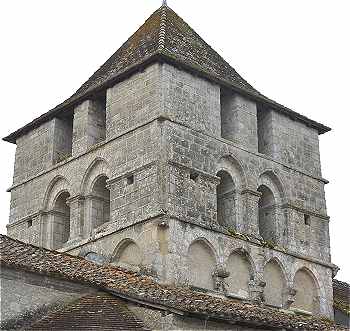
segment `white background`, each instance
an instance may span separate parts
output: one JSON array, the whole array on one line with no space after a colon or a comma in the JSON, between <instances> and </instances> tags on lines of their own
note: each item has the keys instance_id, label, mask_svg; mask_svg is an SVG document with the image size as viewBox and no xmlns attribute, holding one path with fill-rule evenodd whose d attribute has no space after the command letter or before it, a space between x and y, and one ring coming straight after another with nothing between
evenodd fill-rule
<instances>
[{"instance_id":1,"label":"white background","mask_svg":"<svg viewBox=\"0 0 350 331\"><path fill-rule=\"evenodd\" d=\"M321 154L324 177L331 182L326 187L331 233L332 261L342 268L336 278L350 282L349 243L350 219L349 215L350 195L350 173L348 160L349 144L349 101L350 53L349 49L350 21L350 0L235 0L169 0L168 4L184 19L249 82L262 93L296 111L333 128L331 132L321 136ZM0 73L1 113L0 136L3 137L52 108L70 96L129 37L160 4L161 0L94 0L3 0L0 4ZM15 146L1 141L0 212L0 232L5 233L9 210L10 194L5 192L12 180Z\"/></svg>"}]
</instances>

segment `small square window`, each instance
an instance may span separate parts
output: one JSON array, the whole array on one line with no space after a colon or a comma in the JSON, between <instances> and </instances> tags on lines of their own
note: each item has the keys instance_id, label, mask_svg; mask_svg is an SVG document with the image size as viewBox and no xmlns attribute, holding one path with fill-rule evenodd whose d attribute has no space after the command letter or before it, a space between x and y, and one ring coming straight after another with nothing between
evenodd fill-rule
<instances>
[{"instance_id":1,"label":"small square window","mask_svg":"<svg viewBox=\"0 0 350 331\"><path fill-rule=\"evenodd\" d=\"M193 181L197 182L198 178L199 178L199 174L195 172L192 172L190 175L190 179Z\"/></svg>"},{"instance_id":2,"label":"small square window","mask_svg":"<svg viewBox=\"0 0 350 331\"><path fill-rule=\"evenodd\" d=\"M310 226L311 224L310 215L304 214L304 221L305 225Z\"/></svg>"},{"instance_id":3,"label":"small square window","mask_svg":"<svg viewBox=\"0 0 350 331\"><path fill-rule=\"evenodd\" d=\"M33 223L32 219L31 219L27 221L27 226L28 228L32 227Z\"/></svg>"},{"instance_id":4,"label":"small square window","mask_svg":"<svg viewBox=\"0 0 350 331\"><path fill-rule=\"evenodd\" d=\"M127 184L130 185L134 184L134 175L131 175L127 177Z\"/></svg>"}]
</instances>

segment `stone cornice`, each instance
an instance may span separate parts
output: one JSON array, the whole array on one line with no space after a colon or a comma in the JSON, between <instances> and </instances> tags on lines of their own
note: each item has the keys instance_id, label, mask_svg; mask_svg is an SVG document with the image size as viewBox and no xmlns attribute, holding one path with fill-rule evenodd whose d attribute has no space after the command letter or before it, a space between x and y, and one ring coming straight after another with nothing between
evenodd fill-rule
<instances>
[{"instance_id":1,"label":"stone cornice","mask_svg":"<svg viewBox=\"0 0 350 331\"><path fill-rule=\"evenodd\" d=\"M178 162L172 160L168 160L168 164L172 165L179 168L184 169L185 171L198 173L200 175L207 178L214 183L218 185L220 184L220 178L216 176L198 169L193 167L188 166Z\"/></svg>"},{"instance_id":2,"label":"stone cornice","mask_svg":"<svg viewBox=\"0 0 350 331\"><path fill-rule=\"evenodd\" d=\"M288 255L317 264L330 268L335 271L339 267L334 264L319 260L315 258L303 255L292 251L288 251L288 250L276 247L272 248L273 247L265 247L265 248L282 253ZM170 214L166 216L169 219L174 219L184 223L190 224L201 228L215 232L220 233L230 238L234 238L237 240L239 240L247 242L250 244L257 246L263 247L263 245L257 242L249 239L245 239L242 237L234 237L229 235L224 231L223 231L218 228L212 228L208 226L203 225L188 221L185 220L176 216Z\"/></svg>"},{"instance_id":3,"label":"stone cornice","mask_svg":"<svg viewBox=\"0 0 350 331\"><path fill-rule=\"evenodd\" d=\"M77 196L70 197L66 200L68 204L75 203L73 202L79 201L83 201L87 198L85 196L81 195L75 195Z\"/></svg>"},{"instance_id":4,"label":"stone cornice","mask_svg":"<svg viewBox=\"0 0 350 331\"><path fill-rule=\"evenodd\" d=\"M249 194L260 198L262 195L262 193L261 192L250 189L243 189L241 193L242 195L247 194Z\"/></svg>"},{"instance_id":5,"label":"stone cornice","mask_svg":"<svg viewBox=\"0 0 350 331\"><path fill-rule=\"evenodd\" d=\"M23 217L16 221L8 224L6 226L7 229L17 226L29 220L37 217L43 214L44 213L43 211L39 211L39 212L34 213L27 216Z\"/></svg>"},{"instance_id":6,"label":"stone cornice","mask_svg":"<svg viewBox=\"0 0 350 331\"><path fill-rule=\"evenodd\" d=\"M165 118L162 120L171 122L175 124L191 130L202 135L221 142L231 146L235 148L245 152L256 156L262 159L265 159L269 161L301 174L316 180L325 184L329 184L329 181L321 177L316 176L301 169L292 166L277 160L264 154L247 149L234 143L229 140L200 131L193 128L183 123L178 122L169 118Z\"/></svg>"},{"instance_id":7,"label":"stone cornice","mask_svg":"<svg viewBox=\"0 0 350 331\"><path fill-rule=\"evenodd\" d=\"M168 115L164 113L156 115L149 120L141 124L132 127L116 136L109 139L94 146L90 149L78 155L69 158L61 162L56 164L45 170L37 174L11 186L7 191L8 192L31 181L48 173L51 171L80 158L97 150L109 144L115 140L119 139L126 135L130 132L143 127L152 123L156 121L161 122L171 122L183 127L190 129L196 132L227 144L245 152L270 161L277 164L306 176L312 178L325 184L330 183L326 179L319 177L315 176L300 169L291 167L291 166L276 160L263 154L249 150L237 145L230 141L220 137L216 137L209 134L194 129L182 123L177 122Z\"/></svg>"},{"instance_id":8,"label":"stone cornice","mask_svg":"<svg viewBox=\"0 0 350 331\"><path fill-rule=\"evenodd\" d=\"M284 204L283 205L282 203L281 208L286 209L290 209L295 210L301 213L314 216L322 219L328 221L330 220L330 217L327 215L315 212L295 205L289 202Z\"/></svg>"},{"instance_id":9,"label":"stone cornice","mask_svg":"<svg viewBox=\"0 0 350 331\"><path fill-rule=\"evenodd\" d=\"M157 165L157 161L152 161L148 163L134 169L132 171L128 171L118 175L106 181L107 187L108 188L110 189L111 185L120 180L136 173L141 171L144 169L149 168L155 165Z\"/></svg>"},{"instance_id":10,"label":"stone cornice","mask_svg":"<svg viewBox=\"0 0 350 331\"><path fill-rule=\"evenodd\" d=\"M231 236L225 231L221 230L218 228L212 228L203 224L198 224L193 222L187 221L183 219L173 215L164 213L160 213L151 218L145 219L135 223L129 225L123 228L118 229L107 232L98 237L94 238L87 238L82 240L78 243L73 246L59 250L63 252L68 252L77 248L98 240L104 237L110 236L115 233L124 231L136 225L155 221L159 222L160 219L164 219L168 220L172 219L201 228L207 230L212 231L224 235L229 238L238 240L243 241L255 246L260 247L264 247L263 245L259 243L255 240L245 239L242 237L235 237ZM307 256L291 251L276 247L275 248L269 247L264 248L284 254L313 263L332 269L333 272L339 268L336 265L332 263L319 260L315 258Z\"/></svg>"}]
</instances>

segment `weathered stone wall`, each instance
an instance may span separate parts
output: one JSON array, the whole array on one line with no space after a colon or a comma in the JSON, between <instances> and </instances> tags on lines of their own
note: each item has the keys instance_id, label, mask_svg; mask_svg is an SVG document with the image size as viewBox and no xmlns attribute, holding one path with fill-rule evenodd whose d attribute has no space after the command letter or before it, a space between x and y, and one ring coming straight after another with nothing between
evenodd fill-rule
<instances>
[{"instance_id":1,"label":"weathered stone wall","mask_svg":"<svg viewBox=\"0 0 350 331\"><path fill-rule=\"evenodd\" d=\"M51 308L74 300L86 294L96 292L94 289L73 283L68 282L22 271L18 271L2 267L0 276L1 280L1 323L12 325L17 322L29 322L32 316L36 318Z\"/></svg>"},{"instance_id":2,"label":"weathered stone wall","mask_svg":"<svg viewBox=\"0 0 350 331\"><path fill-rule=\"evenodd\" d=\"M318 133L316 129L313 129L302 123L275 111L263 109L257 110L265 114L259 116L260 122L259 129L259 137L261 141L261 152L271 157L276 160L295 168L300 169L314 176L321 176L321 170Z\"/></svg>"},{"instance_id":3,"label":"weathered stone wall","mask_svg":"<svg viewBox=\"0 0 350 331\"><path fill-rule=\"evenodd\" d=\"M111 263L126 265L156 276L162 282L193 285L222 293L225 287L222 277L226 271L230 272L228 296L257 300L265 299L269 305L288 307L293 303L294 274L304 267L313 275L318 295L320 313L332 318L332 291L328 223L324 190L325 181L321 178L317 134L314 130L270 110L258 109L254 102L237 95L229 94L223 97L219 86L166 64L155 64L108 89L106 93L106 140L98 142L102 136L93 124L97 109L90 100L75 108L73 143L73 156L54 165L54 138L64 147L63 134L57 134L60 121L56 119L33 131L34 138L29 140L30 134L20 138L16 158L15 184L11 191L11 212L8 233L13 237L50 248L55 248L55 204L59 194L67 193L70 218L70 230L69 239L62 249L76 255L96 254ZM96 214L101 208L101 198L94 190L96 181L104 179L110 198L110 216L104 215L105 223L96 225ZM226 175L232 178L232 184L219 192L225 198L224 211L219 217L224 219L218 224L218 188ZM34 148L30 167L23 165L30 156L30 144L40 144L40 148ZM46 140L49 146L47 163L41 160ZM202 240L206 245L204 250L194 248L189 251L190 246ZM266 187L274 198L262 201ZM272 272L265 265L273 260ZM292 158L287 151L299 154Z\"/></svg>"},{"instance_id":4,"label":"weathered stone wall","mask_svg":"<svg viewBox=\"0 0 350 331\"><path fill-rule=\"evenodd\" d=\"M113 87L107 90L107 113L106 118L107 136L107 140L129 131L153 119L159 115L161 111L161 66L157 63L146 68L145 71L134 74L133 76L117 84Z\"/></svg>"},{"instance_id":5,"label":"weathered stone wall","mask_svg":"<svg viewBox=\"0 0 350 331\"><path fill-rule=\"evenodd\" d=\"M70 254L82 256L93 253L100 257L107 263L118 265L156 277L159 281L171 284L190 286L206 290L210 293L225 294L229 297L258 301L262 301L269 305L277 307L299 309L333 318L332 265L315 261L282 249L275 249L267 247L259 242L240 235L229 234L174 219L169 219L166 215L117 231L110 230L91 239L80 242L80 246L65 247ZM309 282L304 282L295 276L301 272L307 273L312 280L313 290ZM315 305L312 309L304 303L310 302L309 291L304 291L305 287L312 290ZM224 270L230 273L224 278L220 278Z\"/></svg>"},{"instance_id":6,"label":"weathered stone wall","mask_svg":"<svg viewBox=\"0 0 350 331\"><path fill-rule=\"evenodd\" d=\"M193 285L206 283L208 285L200 287L206 288L210 291L217 280L210 271L198 273L196 283L193 283L190 270L191 262L195 257L191 253L191 244L196 243L201 243L208 253L207 254L214 257L216 268L231 271L230 276L224 280L228 285L232 284L232 288L227 286L227 294L236 297L247 297L251 299L258 299L263 296L267 303L276 306L288 308L296 298L293 292L294 288L302 298L306 293L303 288L305 283L297 284L295 277L298 271L305 270L313 277L313 283L315 287L315 297L318 301L317 308L310 312L324 315L333 318L332 270L330 265L315 262L285 251L266 247L256 242L240 238L236 235L231 236L217 231L172 219L169 223L169 254L166 260L166 279L170 282ZM237 279L240 283L239 288L236 287L237 277L232 270L230 262L233 254L240 254L244 261L244 272L240 276L246 274L247 279ZM248 295L243 291L246 285L248 289ZM271 272L271 262L275 263L272 269L277 270ZM222 292L222 288L218 287L217 291Z\"/></svg>"},{"instance_id":7,"label":"weathered stone wall","mask_svg":"<svg viewBox=\"0 0 350 331\"><path fill-rule=\"evenodd\" d=\"M257 115L257 108L256 103L236 94L226 91L221 93L221 136L225 139L229 140L235 143L239 146L243 146L243 147L256 152L258 151Z\"/></svg>"},{"instance_id":8,"label":"weathered stone wall","mask_svg":"<svg viewBox=\"0 0 350 331\"><path fill-rule=\"evenodd\" d=\"M52 157L54 130L53 121L50 121L31 131L16 140L17 143L14 172L14 183L18 183L46 169L52 165Z\"/></svg>"},{"instance_id":9,"label":"weathered stone wall","mask_svg":"<svg viewBox=\"0 0 350 331\"><path fill-rule=\"evenodd\" d=\"M220 116L220 87L208 81L192 75L182 70L177 69L172 66L164 64L162 68L162 96L164 108L164 113L175 121L199 131L219 137L221 133Z\"/></svg>"},{"instance_id":10,"label":"weathered stone wall","mask_svg":"<svg viewBox=\"0 0 350 331\"><path fill-rule=\"evenodd\" d=\"M239 148L232 143L202 134L171 122L165 122L163 131L166 138L169 163L168 168L168 209L171 214L182 219L196 223L203 223L216 224L216 187L219 183L217 172L224 169L231 175L236 187L237 225L234 231L258 235L258 189L260 185L265 185L271 189L274 194L276 202L275 211L275 234L277 244L303 254L329 261L329 245L328 222L324 192L324 181L319 178L311 177L306 173L300 171L292 170L286 165L281 164L259 155ZM310 215L309 225L305 224L305 215ZM194 181L191 177L193 173L198 175ZM254 215L249 214L254 209Z\"/></svg>"},{"instance_id":11,"label":"weathered stone wall","mask_svg":"<svg viewBox=\"0 0 350 331\"><path fill-rule=\"evenodd\" d=\"M88 236L101 231L106 227L119 228L124 227L142 219L146 219L158 214L161 208L159 204L161 190L159 186L159 180L160 170L155 161L159 159L160 143L160 130L158 122L154 122L119 138L99 146L95 149L76 158L68 160L27 182L11 189L12 199L10 221L8 228L9 235L22 240L50 247L47 241L50 237L50 212L53 208L53 202L60 192L66 191L70 194L71 226L71 240ZM109 222L92 232L89 208L92 199L91 192L94 180L102 175L108 178L108 186L110 190L111 208L111 217ZM133 184L127 184L127 178L133 174ZM33 224L28 231L28 219L33 219Z\"/></svg>"},{"instance_id":12,"label":"weathered stone wall","mask_svg":"<svg viewBox=\"0 0 350 331\"><path fill-rule=\"evenodd\" d=\"M79 246L75 245L69 246L63 249L71 254L84 257L88 254L94 253L103 258L105 262L124 267L157 277L159 280L164 281L165 262L165 258L168 253L169 238L168 237L168 230L159 225L162 221L161 218L154 218L153 220L138 223L132 226L126 227L117 231L113 228L107 229L91 238L80 241Z\"/></svg>"},{"instance_id":13,"label":"weathered stone wall","mask_svg":"<svg viewBox=\"0 0 350 331\"><path fill-rule=\"evenodd\" d=\"M335 322L339 325L341 325L350 328L350 316L344 312L337 309L335 309L334 312L335 318Z\"/></svg>"}]
</instances>

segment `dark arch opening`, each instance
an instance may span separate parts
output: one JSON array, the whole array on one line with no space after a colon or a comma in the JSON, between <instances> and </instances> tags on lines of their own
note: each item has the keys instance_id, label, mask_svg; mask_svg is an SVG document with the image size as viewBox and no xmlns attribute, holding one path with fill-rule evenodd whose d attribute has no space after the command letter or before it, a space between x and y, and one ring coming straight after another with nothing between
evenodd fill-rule
<instances>
[{"instance_id":1,"label":"dark arch opening","mask_svg":"<svg viewBox=\"0 0 350 331\"><path fill-rule=\"evenodd\" d=\"M272 191L265 185L261 185L257 190L262 194L259 200L259 205L258 203L259 211L259 232L263 239L270 241L275 241L275 198Z\"/></svg>"},{"instance_id":2,"label":"dark arch opening","mask_svg":"<svg viewBox=\"0 0 350 331\"><path fill-rule=\"evenodd\" d=\"M217 220L220 225L225 226L236 228L236 217L235 194L235 186L231 176L226 171L222 170L217 173L217 175L220 179L220 183L217 187Z\"/></svg>"},{"instance_id":3,"label":"dark arch opening","mask_svg":"<svg viewBox=\"0 0 350 331\"><path fill-rule=\"evenodd\" d=\"M105 176L100 176L96 181L93 186L92 191L92 211L91 209L92 215L93 227L96 228L110 221L110 192L107 188L107 183L108 178Z\"/></svg>"},{"instance_id":4,"label":"dark arch opening","mask_svg":"<svg viewBox=\"0 0 350 331\"><path fill-rule=\"evenodd\" d=\"M71 196L68 192L62 192L57 198L54 205L53 210L54 211L53 218L54 218L53 223L53 245L54 249L62 247L69 239L70 235L70 208L67 203L67 199Z\"/></svg>"}]
</instances>

